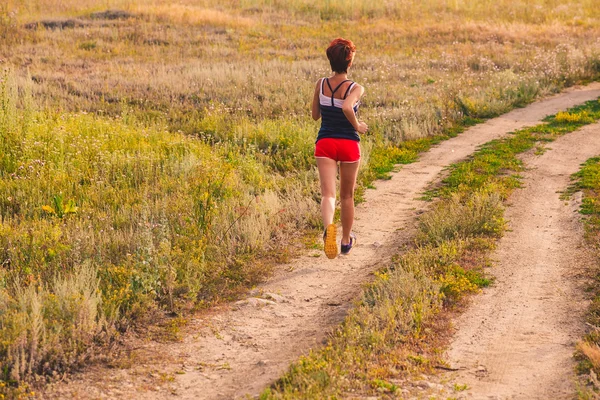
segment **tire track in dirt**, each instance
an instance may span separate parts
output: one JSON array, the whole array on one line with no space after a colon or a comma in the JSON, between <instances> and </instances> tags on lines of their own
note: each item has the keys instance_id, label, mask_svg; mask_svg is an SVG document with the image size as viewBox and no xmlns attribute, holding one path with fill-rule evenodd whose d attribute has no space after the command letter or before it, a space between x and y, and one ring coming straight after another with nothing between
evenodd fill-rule
<instances>
[{"instance_id":1,"label":"tire track in dirt","mask_svg":"<svg viewBox=\"0 0 600 400\"><path fill-rule=\"evenodd\" d=\"M71 382L58 384L47 388L43 398L129 398L160 399L173 396L184 399L229 399L258 393L282 374L293 360L321 343L327 331L342 321L353 299L374 268L390 259L402 244L410 240L417 215L426 207L426 202L415 199L444 168L468 156L480 145L517 129L538 124L543 117L600 96L600 83L594 83L586 87L572 88L563 93L506 114L469 129L457 137L443 142L422 155L418 162L404 166L388 181L377 182L377 190L367 190L365 202L357 207L355 229L360 245L348 256L330 260L311 252L283 267L250 298L232 305L224 305L210 316L192 320L188 325L182 342L163 344L152 342L139 344L140 348L134 353L133 364L127 369L90 368L87 372L74 376Z\"/></svg>"},{"instance_id":2,"label":"tire track in dirt","mask_svg":"<svg viewBox=\"0 0 600 400\"><path fill-rule=\"evenodd\" d=\"M587 303L584 299L579 276L594 261L585 251L582 226L578 209L580 202L575 199L568 201L561 200L559 192L565 190L569 184L571 174L577 172L584 161L600 153L600 124L596 123L565 135L549 145L549 150L539 157L529 153L523 158L528 171L523 174L524 188L517 190L510 199L512 206L505 211L509 227L493 256L497 265L490 272L496 279L495 284L473 300L473 305L456 321L457 332L448 352L450 366L460 368L460 373L451 375L451 379L458 384L467 384L469 389L458 398L481 399L572 399L575 393L574 345L584 332L584 314Z\"/></svg>"}]
</instances>

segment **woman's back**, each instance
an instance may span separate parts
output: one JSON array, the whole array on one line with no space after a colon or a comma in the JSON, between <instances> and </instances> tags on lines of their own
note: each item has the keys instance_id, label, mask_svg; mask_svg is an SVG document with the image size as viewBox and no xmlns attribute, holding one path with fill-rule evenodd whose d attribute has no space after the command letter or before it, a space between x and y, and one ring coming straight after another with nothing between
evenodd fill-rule
<instances>
[{"instance_id":1,"label":"woman's back","mask_svg":"<svg viewBox=\"0 0 600 400\"><path fill-rule=\"evenodd\" d=\"M352 81L347 79L345 80L334 77L332 78L323 78L322 87L322 94L327 97L331 98L333 92L333 97L336 99L345 99L345 98L349 92L350 86L356 84Z\"/></svg>"},{"instance_id":2,"label":"woman's back","mask_svg":"<svg viewBox=\"0 0 600 400\"><path fill-rule=\"evenodd\" d=\"M320 85L319 100L319 104L322 121L318 136L317 141L324 138L336 138L360 141L360 137L342 110L342 106L346 98L356 84L349 80L323 78ZM358 103L353 106L355 113L358 108Z\"/></svg>"}]
</instances>

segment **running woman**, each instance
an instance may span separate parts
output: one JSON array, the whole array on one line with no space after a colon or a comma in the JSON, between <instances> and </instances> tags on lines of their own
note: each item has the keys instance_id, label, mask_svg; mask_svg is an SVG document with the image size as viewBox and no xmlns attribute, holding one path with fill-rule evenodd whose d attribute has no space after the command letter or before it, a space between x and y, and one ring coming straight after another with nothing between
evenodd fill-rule
<instances>
[{"instance_id":1,"label":"running woman","mask_svg":"<svg viewBox=\"0 0 600 400\"><path fill-rule=\"evenodd\" d=\"M359 135L367 132L368 126L357 118L356 113L365 88L348 79L348 71L352 64L356 50L355 45L349 40L338 38L331 42L326 52L332 71L332 76L320 79L316 85L312 105L312 116L314 120L322 119L321 126L316 140L315 153L319 174L322 199L321 204L321 212L323 224L326 228L323 236L325 252L328 258L333 259L338 255L336 238L337 228L333 222L336 196L336 180L339 162L342 231L341 254L348 254L356 243L356 238L352 231L354 216L354 194L360 159Z\"/></svg>"}]
</instances>

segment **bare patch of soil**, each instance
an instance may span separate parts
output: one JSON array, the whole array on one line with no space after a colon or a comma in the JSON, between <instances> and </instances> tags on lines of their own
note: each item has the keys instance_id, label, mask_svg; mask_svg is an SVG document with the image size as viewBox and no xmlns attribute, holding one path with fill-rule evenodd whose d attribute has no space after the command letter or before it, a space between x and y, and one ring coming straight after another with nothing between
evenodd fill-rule
<instances>
[{"instance_id":1,"label":"bare patch of soil","mask_svg":"<svg viewBox=\"0 0 600 400\"><path fill-rule=\"evenodd\" d=\"M53 30L58 29L79 28L87 26L87 22L79 19L53 19L51 20L42 20L38 22L29 23L24 26L27 29L33 30L41 28L49 29Z\"/></svg>"},{"instance_id":2,"label":"bare patch of soil","mask_svg":"<svg viewBox=\"0 0 600 400\"><path fill-rule=\"evenodd\" d=\"M92 13L88 16L92 19L116 20L121 19L128 19L133 18L136 16L129 12L121 10L114 9L110 9L105 11Z\"/></svg>"},{"instance_id":3,"label":"bare patch of soil","mask_svg":"<svg viewBox=\"0 0 600 400\"><path fill-rule=\"evenodd\" d=\"M59 29L63 30L65 29L82 28L90 25L89 21L79 18L67 18L65 19L48 19L29 23L24 25L25 28L30 30L45 29L54 30ZM92 13L87 17L92 20L106 21L125 20L136 17L135 15L129 12L121 10L107 10L105 11Z\"/></svg>"}]
</instances>

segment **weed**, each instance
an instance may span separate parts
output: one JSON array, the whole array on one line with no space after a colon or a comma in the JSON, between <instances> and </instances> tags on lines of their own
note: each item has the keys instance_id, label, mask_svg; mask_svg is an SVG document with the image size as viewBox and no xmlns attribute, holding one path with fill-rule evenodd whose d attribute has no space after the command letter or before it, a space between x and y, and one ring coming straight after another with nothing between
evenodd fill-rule
<instances>
[{"instance_id":1,"label":"weed","mask_svg":"<svg viewBox=\"0 0 600 400\"><path fill-rule=\"evenodd\" d=\"M371 383L372 386L377 389L383 389L383 391L386 391L392 393L396 392L398 388L397 386L391 383L384 380L378 379L374 379Z\"/></svg>"},{"instance_id":2,"label":"weed","mask_svg":"<svg viewBox=\"0 0 600 400\"><path fill-rule=\"evenodd\" d=\"M41 206L42 210L50 214L55 215L59 218L63 218L66 215L71 214L75 214L79 208L75 204L75 200L71 199L65 204L63 201L63 197L61 193L60 195L53 196L53 207L48 205Z\"/></svg>"},{"instance_id":3,"label":"weed","mask_svg":"<svg viewBox=\"0 0 600 400\"><path fill-rule=\"evenodd\" d=\"M549 148L539 145L537 145L535 149L534 153L536 156L540 156L544 154L548 149Z\"/></svg>"},{"instance_id":4,"label":"weed","mask_svg":"<svg viewBox=\"0 0 600 400\"><path fill-rule=\"evenodd\" d=\"M457 384L455 383L453 388L455 392L458 392L468 390L469 388L467 384Z\"/></svg>"},{"instance_id":5,"label":"weed","mask_svg":"<svg viewBox=\"0 0 600 400\"><path fill-rule=\"evenodd\" d=\"M465 196L454 193L448 201L438 203L434 208L433 212L426 214L420 218L420 234L418 240L423 243L440 244L450 240L481 236L499 236L504 229L502 198L495 192L478 191Z\"/></svg>"}]
</instances>

